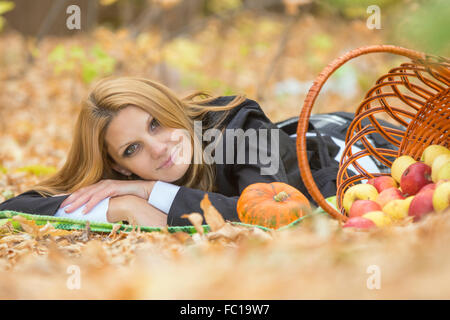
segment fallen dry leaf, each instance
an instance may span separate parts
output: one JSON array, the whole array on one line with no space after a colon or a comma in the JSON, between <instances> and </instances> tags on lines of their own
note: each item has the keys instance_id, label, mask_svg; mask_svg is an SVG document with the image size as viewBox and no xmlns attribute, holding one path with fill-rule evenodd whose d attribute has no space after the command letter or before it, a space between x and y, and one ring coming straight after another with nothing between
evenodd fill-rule
<instances>
[{"instance_id":1,"label":"fallen dry leaf","mask_svg":"<svg viewBox=\"0 0 450 320\"><path fill-rule=\"evenodd\" d=\"M225 223L221 228L216 231L212 231L207 234L207 238L210 240L214 240L220 238L224 238L231 241L235 241L237 240L239 236L248 236L249 232L249 230L242 227L234 226L228 223Z\"/></svg>"},{"instance_id":2,"label":"fallen dry leaf","mask_svg":"<svg viewBox=\"0 0 450 320\"><path fill-rule=\"evenodd\" d=\"M55 236L55 237L68 235L71 234L71 231L59 229L57 229L49 222L42 226L37 225L34 220L29 220L22 216L16 214L12 219L19 222L24 231L32 235L36 238L41 238L47 235Z\"/></svg>"},{"instance_id":3,"label":"fallen dry leaf","mask_svg":"<svg viewBox=\"0 0 450 320\"><path fill-rule=\"evenodd\" d=\"M200 202L200 206L203 211L204 216L207 224L211 227L211 231L217 231L224 226L225 222L222 216L217 210L211 203L209 199L207 192L204 197Z\"/></svg>"},{"instance_id":4,"label":"fallen dry leaf","mask_svg":"<svg viewBox=\"0 0 450 320\"><path fill-rule=\"evenodd\" d=\"M183 244L187 243L191 241L192 241L191 237L188 233L184 232L176 232L171 235Z\"/></svg>"},{"instance_id":5,"label":"fallen dry leaf","mask_svg":"<svg viewBox=\"0 0 450 320\"><path fill-rule=\"evenodd\" d=\"M36 238L40 236L39 232L42 226L38 226L34 220L29 220L24 217L19 215L16 215L12 217L13 220L18 221L23 230L31 235Z\"/></svg>"},{"instance_id":6,"label":"fallen dry leaf","mask_svg":"<svg viewBox=\"0 0 450 320\"><path fill-rule=\"evenodd\" d=\"M121 225L119 224L114 224L112 229L108 236L108 238L113 239L113 240L118 236L118 232L117 232L121 227Z\"/></svg>"},{"instance_id":7,"label":"fallen dry leaf","mask_svg":"<svg viewBox=\"0 0 450 320\"><path fill-rule=\"evenodd\" d=\"M203 216L199 213L193 213L189 214L185 214L180 217L185 218L187 218L191 223L199 234L203 234L204 232L204 230L202 226L203 222Z\"/></svg>"}]
</instances>

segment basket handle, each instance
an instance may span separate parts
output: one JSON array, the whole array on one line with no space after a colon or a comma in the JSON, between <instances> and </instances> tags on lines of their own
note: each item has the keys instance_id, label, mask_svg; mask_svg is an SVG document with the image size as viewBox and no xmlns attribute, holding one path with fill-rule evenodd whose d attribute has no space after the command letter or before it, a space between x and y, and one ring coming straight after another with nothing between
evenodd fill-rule
<instances>
[{"instance_id":1,"label":"basket handle","mask_svg":"<svg viewBox=\"0 0 450 320\"><path fill-rule=\"evenodd\" d=\"M341 221L346 221L347 217L329 205L318 188L313 178L307 157L306 146L306 134L313 105L320 91L327 80L338 68L348 61L361 55L380 52L391 53L407 57L413 60L427 59L424 53L400 47L389 45L372 45L358 48L350 51L344 55L336 59L323 69L314 82L308 93L303 105L299 118L297 129L297 136L296 143L299 169L303 180L309 193L316 202L321 207L333 217Z\"/></svg>"}]
</instances>

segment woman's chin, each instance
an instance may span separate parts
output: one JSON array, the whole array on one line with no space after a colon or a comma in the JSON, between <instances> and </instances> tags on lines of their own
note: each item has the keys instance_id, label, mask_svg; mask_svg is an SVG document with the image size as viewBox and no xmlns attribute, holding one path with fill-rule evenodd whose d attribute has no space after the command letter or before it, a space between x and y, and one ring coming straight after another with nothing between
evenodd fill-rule
<instances>
[{"instance_id":1,"label":"woman's chin","mask_svg":"<svg viewBox=\"0 0 450 320\"><path fill-rule=\"evenodd\" d=\"M165 177L158 180L160 181L169 183L173 183L177 181L181 180L182 176L177 176L175 177Z\"/></svg>"}]
</instances>

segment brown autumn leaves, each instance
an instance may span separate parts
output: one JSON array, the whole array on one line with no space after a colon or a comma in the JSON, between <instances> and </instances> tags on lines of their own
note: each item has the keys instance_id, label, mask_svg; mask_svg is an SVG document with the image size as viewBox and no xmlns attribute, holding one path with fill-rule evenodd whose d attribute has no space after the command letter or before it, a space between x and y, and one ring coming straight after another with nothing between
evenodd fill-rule
<instances>
[{"instance_id":1,"label":"brown autumn leaves","mask_svg":"<svg viewBox=\"0 0 450 320\"><path fill-rule=\"evenodd\" d=\"M109 235L91 232L88 227L82 231L64 231L55 229L49 224L40 227L21 217L15 217L25 231L15 231L8 222L0 228L0 297L6 299L238 299L297 299L326 298L330 299L401 298L450 298L450 250L447 244L450 239L450 212L429 216L419 223L364 232L340 228L337 221L317 214L293 228L282 231L265 232L260 229L233 225L223 219L219 212L204 198L201 207L211 232L205 233L202 227L202 216L198 213L185 214L198 231L192 235L182 232L171 233L167 231L147 233L135 228L132 232L118 231L118 225ZM381 289L369 289L368 282L373 266L380 269ZM72 290L69 283L72 276L70 272L75 266L79 271L80 287Z\"/></svg>"},{"instance_id":2,"label":"brown autumn leaves","mask_svg":"<svg viewBox=\"0 0 450 320\"><path fill-rule=\"evenodd\" d=\"M24 231L16 231L7 223L0 227L0 299L82 299L227 299L378 298L450 298L450 221L449 213L431 216L417 224L363 232L341 229L336 221L317 216L291 229L280 232L265 232L260 229L237 226L224 221L214 208L203 203L202 208L206 221L201 221L198 213L185 213L198 232L194 234L161 232L145 233L138 230L126 233L114 230L110 235L90 232L89 228L82 231L63 231L54 229L51 225L42 226L17 218ZM162 80L160 70L167 70L166 83L179 83L179 76L185 80L182 68L189 70L191 86L175 88L179 93L191 89L207 89L219 94L219 89L227 86L235 93L245 93L251 98L257 98L257 85L262 74L267 77L260 103L271 119L277 121L299 114L304 94L277 97L272 91L277 82L292 78L308 84L328 62L349 49L364 45L385 42L378 34L369 32L363 23L341 24L335 21L327 22L307 17L296 25L280 59L275 61L284 27L282 22L249 15L239 16L230 28L223 28L214 22L189 41L182 39L167 45L170 49L163 52L159 46L158 35L146 33L133 40L127 39L126 30L116 32L100 29L91 35L62 39L44 39L32 65L27 64L26 49L29 43L18 35L1 35L0 47L0 202L5 198L4 191L18 195L43 177L32 170L20 171L15 169L33 165L40 165L57 168L62 166L70 144L73 125L80 103L90 88L76 75L68 72L57 75L46 57L60 44L67 48L77 45L89 51L96 43L118 61L115 75L136 75ZM330 92L323 95L321 112L342 110L344 99ZM367 288L368 266L379 266L381 273L381 290L371 290ZM386 71L385 65L378 67L381 56L361 62L358 66L364 72L380 75ZM74 290L67 286L70 266L77 266L80 271L81 288ZM168 60L181 62L178 70L167 66ZM373 85L374 77L358 79L367 86ZM210 79L221 79L219 87L205 87L216 82ZM203 232L202 223L208 224L212 230L207 233ZM346 110L351 111L356 103L345 103ZM202 55L202 64L193 58L198 54Z\"/></svg>"}]
</instances>

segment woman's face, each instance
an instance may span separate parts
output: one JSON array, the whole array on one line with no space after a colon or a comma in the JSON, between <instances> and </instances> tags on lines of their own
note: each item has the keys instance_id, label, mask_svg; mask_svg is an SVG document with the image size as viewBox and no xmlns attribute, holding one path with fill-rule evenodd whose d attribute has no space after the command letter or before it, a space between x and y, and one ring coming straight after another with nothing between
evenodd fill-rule
<instances>
[{"instance_id":1,"label":"woman's face","mask_svg":"<svg viewBox=\"0 0 450 320\"><path fill-rule=\"evenodd\" d=\"M181 178L187 171L191 162L192 156L192 148L189 136L186 130L177 129L164 127L147 112L137 107L129 106L120 111L112 120L107 128L105 137L107 148L109 154L115 162L114 169L119 172L125 175L129 175L133 173L145 180L158 180L166 182L173 182Z\"/></svg>"}]
</instances>

